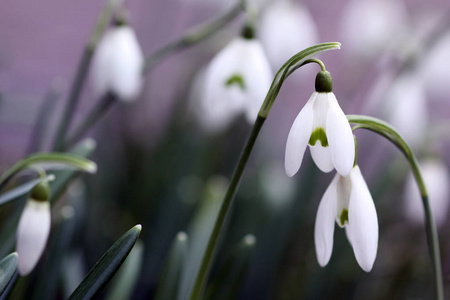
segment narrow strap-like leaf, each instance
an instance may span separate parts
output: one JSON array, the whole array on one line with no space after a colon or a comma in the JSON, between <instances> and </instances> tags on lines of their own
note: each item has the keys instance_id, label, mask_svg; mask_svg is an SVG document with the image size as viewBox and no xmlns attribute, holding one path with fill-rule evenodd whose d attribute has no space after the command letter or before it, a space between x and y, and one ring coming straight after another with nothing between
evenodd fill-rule
<instances>
[{"instance_id":1,"label":"narrow strap-like leaf","mask_svg":"<svg viewBox=\"0 0 450 300\"><path fill-rule=\"evenodd\" d=\"M4 258L0 261L0 295L2 295L13 277L16 271L18 262L18 254L15 252L10 254Z\"/></svg>"},{"instance_id":2,"label":"narrow strap-like leaf","mask_svg":"<svg viewBox=\"0 0 450 300\"><path fill-rule=\"evenodd\" d=\"M100 292L116 272L130 252L134 245L141 231L141 225L136 225L127 232L118 240L112 246L101 258L91 270L72 294L69 299L75 300L82 299L91 299Z\"/></svg>"},{"instance_id":3,"label":"narrow strap-like leaf","mask_svg":"<svg viewBox=\"0 0 450 300\"><path fill-rule=\"evenodd\" d=\"M162 274L160 278L156 295L154 299L156 300L175 299L177 295L180 284L180 278L183 271L183 267L186 259L188 247L188 238L187 234L183 232L179 232L176 236L173 242L168 256L165 263Z\"/></svg>"}]
</instances>

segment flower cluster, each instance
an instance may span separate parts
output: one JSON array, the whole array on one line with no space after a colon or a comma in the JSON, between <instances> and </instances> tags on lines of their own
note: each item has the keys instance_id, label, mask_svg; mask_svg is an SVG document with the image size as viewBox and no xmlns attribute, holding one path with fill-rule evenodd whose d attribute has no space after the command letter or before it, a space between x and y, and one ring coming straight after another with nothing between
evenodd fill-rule
<instances>
[{"instance_id":1,"label":"flower cluster","mask_svg":"<svg viewBox=\"0 0 450 300\"><path fill-rule=\"evenodd\" d=\"M316 78L316 90L296 118L288 135L285 158L285 169L289 177L297 173L301 165L306 147L310 147L312 157L315 163L322 172L329 172L336 168L337 173L322 198L317 213L315 227L315 241L317 258L321 266L325 266L328 262L332 253L335 222L341 227L345 227L348 239L353 248L356 259L363 270L367 272L371 270L375 259L378 245L378 222L375 207L370 193L358 166L355 162L355 143L351 127L332 90L332 81L330 73L326 71L320 71Z\"/></svg>"}]
</instances>

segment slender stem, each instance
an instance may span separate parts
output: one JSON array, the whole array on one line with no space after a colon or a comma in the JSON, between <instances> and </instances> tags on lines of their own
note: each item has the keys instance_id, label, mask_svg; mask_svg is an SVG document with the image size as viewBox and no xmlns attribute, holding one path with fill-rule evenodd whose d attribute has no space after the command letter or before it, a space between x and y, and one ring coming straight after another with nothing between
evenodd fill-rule
<instances>
[{"instance_id":1,"label":"slender stem","mask_svg":"<svg viewBox=\"0 0 450 300\"><path fill-rule=\"evenodd\" d=\"M427 241L433 266L435 285L436 300L444 300L444 294L442 272L439 242L436 225L433 217L426 187L416 158L410 147L400 135L391 125L381 120L374 118L365 116L353 115L348 115L347 117L350 123L357 124L355 129L362 128L372 131L381 135L389 140L397 146L406 157L409 163L415 179L420 191L421 196L425 213Z\"/></svg>"},{"instance_id":2,"label":"slender stem","mask_svg":"<svg viewBox=\"0 0 450 300\"><path fill-rule=\"evenodd\" d=\"M101 118L116 101L117 97L110 93L108 93L101 99L79 126L76 129L73 134L69 137L67 141L63 146L63 148L67 148L79 141L87 131Z\"/></svg>"},{"instance_id":3,"label":"slender stem","mask_svg":"<svg viewBox=\"0 0 450 300\"><path fill-rule=\"evenodd\" d=\"M143 71L144 75L153 67L158 63L175 52L183 50L204 40L212 35L237 16L245 9L245 1L241 0L228 12L224 15L212 21L197 28L194 28L179 39L164 46L147 57L145 63ZM62 135L55 145L55 149L57 146L60 150L65 149L66 146L75 143L91 126L95 124L100 117L106 112L114 101L110 96L106 96L101 100L85 119L78 128L75 129L74 134L70 137L68 142L64 143L63 139L69 125L71 114L68 119L63 119L62 129L60 129ZM95 47L95 39L89 43ZM68 106L67 110L73 111L74 108Z\"/></svg>"},{"instance_id":4,"label":"slender stem","mask_svg":"<svg viewBox=\"0 0 450 300\"><path fill-rule=\"evenodd\" d=\"M150 55L145 60L145 64L143 69L143 73L146 73L159 62L174 52L181 50L198 43L206 39L222 28L223 26L231 21L241 13L245 8L245 1L239 1L233 8L222 16L208 23L204 24L192 29L179 39L164 46Z\"/></svg>"},{"instance_id":5,"label":"slender stem","mask_svg":"<svg viewBox=\"0 0 450 300\"><path fill-rule=\"evenodd\" d=\"M54 151L61 151L65 149L63 147L64 143L64 139L72 120L73 115L77 105L80 94L84 84L91 60L97 45L111 18L118 1L114 0L107 0L100 15L96 25L92 33L88 43L85 48L80 62L78 66L74 81L73 81L67 104L63 113L60 126L59 125L53 148Z\"/></svg>"},{"instance_id":6,"label":"slender stem","mask_svg":"<svg viewBox=\"0 0 450 300\"><path fill-rule=\"evenodd\" d=\"M200 299L201 296L205 287L206 279L209 272L216 248L230 208L233 203L237 189L241 180L244 171L257 137L264 123L265 118L258 116L254 124L246 145L242 153L238 164L233 175L228 189L222 204L207 246L193 289L190 296L190 300L195 300Z\"/></svg>"}]
</instances>

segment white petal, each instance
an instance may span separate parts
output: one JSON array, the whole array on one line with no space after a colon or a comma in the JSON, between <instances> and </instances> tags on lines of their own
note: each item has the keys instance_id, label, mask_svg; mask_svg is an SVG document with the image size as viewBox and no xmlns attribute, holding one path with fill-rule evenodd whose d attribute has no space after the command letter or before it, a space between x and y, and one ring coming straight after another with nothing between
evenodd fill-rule
<instances>
[{"instance_id":1,"label":"white petal","mask_svg":"<svg viewBox=\"0 0 450 300\"><path fill-rule=\"evenodd\" d=\"M314 113L313 110L313 106L314 100L318 93L313 93L309 100L300 112L296 118L293 124L289 133L286 146L285 159L285 168L287 175L291 177L297 173L301 165L306 147L308 144L311 134L312 130Z\"/></svg>"},{"instance_id":2,"label":"white petal","mask_svg":"<svg viewBox=\"0 0 450 300\"><path fill-rule=\"evenodd\" d=\"M332 93L327 93L329 100L329 104L326 125L326 132L330 149L332 162L338 173L345 177L349 175L353 167L355 155L355 147L353 134L349 123L345 115L339 105L334 94Z\"/></svg>"},{"instance_id":3,"label":"white petal","mask_svg":"<svg viewBox=\"0 0 450 300\"><path fill-rule=\"evenodd\" d=\"M331 157L330 147L323 147L320 145L320 141L317 141L315 145L316 146L309 146L313 160L317 166L321 171L326 173L331 172L334 168Z\"/></svg>"},{"instance_id":4,"label":"white petal","mask_svg":"<svg viewBox=\"0 0 450 300\"><path fill-rule=\"evenodd\" d=\"M264 11L261 17L260 26L257 31L266 50L273 67L277 70L293 55L301 50L318 43L318 33L316 25L311 15L305 5L291 1L272 1ZM284 32L288 32L291 34L280 34Z\"/></svg>"},{"instance_id":5,"label":"white petal","mask_svg":"<svg viewBox=\"0 0 450 300\"><path fill-rule=\"evenodd\" d=\"M121 100L128 101L135 100L138 96L141 90L142 84L142 70L144 63L144 57L133 29L129 26L119 26L113 28L105 34L98 47L93 63L93 86L97 95L100 96L108 91L115 93Z\"/></svg>"},{"instance_id":6,"label":"white petal","mask_svg":"<svg viewBox=\"0 0 450 300\"><path fill-rule=\"evenodd\" d=\"M371 270L376 257L378 245L378 223L376 210L370 193L358 166L353 168L351 173L352 189L350 197L349 212L349 218L348 231L355 256L358 263L364 271L368 272Z\"/></svg>"},{"instance_id":7,"label":"white petal","mask_svg":"<svg viewBox=\"0 0 450 300\"><path fill-rule=\"evenodd\" d=\"M51 222L50 211L50 205L48 201L42 202L31 199L27 201L27 202L20 219L17 231L17 251L19 255L18 267L19 273L23 276L29 274L34 269L44 250L49 235Z\"/></svg>"},{"instance_id":8,"label":"white petal","mask_svg":"<svg viewBox=\"0 0 450 300\"><path fill-rule=\"evenodd\" d=\"M244 38L245 46L245 52L240 54L239 59L246 86L244 105L245 112L247 120L250 124L253 124L256 118L272 82L274 75L267 57L261 44L258 40L254 39L250 40Z\"/></svg>"},{"instance_id":9,"label":"white petal","mask_svg":"<svg viewBox=\"0 0 450 300\"><path fill-rule=\"evenodd\" d=\"M331 257L333 245L336 212L337 190L338 175L336 175L325 192L321 200L316 217L315 226L315 245L317 258L319 263L322 267L326 265Z\"/></svg>"}]
</instances>

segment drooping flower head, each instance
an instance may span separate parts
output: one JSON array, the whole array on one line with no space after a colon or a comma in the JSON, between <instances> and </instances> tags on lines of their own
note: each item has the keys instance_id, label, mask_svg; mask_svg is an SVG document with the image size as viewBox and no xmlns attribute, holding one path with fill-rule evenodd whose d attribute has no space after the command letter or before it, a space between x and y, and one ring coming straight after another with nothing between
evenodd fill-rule
<instances>
[{"instance_id":1,"label":"drooping flower head","mask_svg":"<svg viewBox=\"0 0 450 300\"><path fill-rule=\"evenodd\" d=\"M95 97L101 97L108 93L113 94L123 101L129 102L137 99L141 91L142 85L142 72L144 64L144 57L134 31L132 27L123 22L119 22L104 35L99 44L92 63L92 84L94 91Z\"/></svg>"},{"instance_id":2,"label":"drooping flower head","mask_svg":"<svg viewBox=\"0 0 450 300\"><path fill-rule=\"evenodd\" d=\"M48 200L50 195L50 187L47 181L42 181L33 188L23 211L18 225L17 234L17 243L16 247L19 255L18 268L20 275L24 276L30 273L34 268L38 262L45 248L50 231L51 221L50 208L50 204Z\"/></svg>"},{"instance_id":3,"label":"drooping flower head","mask_svg":"<svg viewBox=\"0 0 450 300\"><path fill-rule=\"evenodd\" d=\"M332 90L332 82L330 73L326 71L320 71L316 78L316 90L296 118L289 133L287 141L285 157L285 168L288 176L292 176L297 173L301 165L306 147L310 146L312 158L320 170L324 172L330 172L335 168L340 175L344 176L348 176L353 166L355 155L355 146L352 131L349 123L345 115L340 107Z\"/></svg>"},{"instance_id":4,"label":"drooping flower head","mask_svg":"<svg viewBox=\"0 0 450 300\"><path fill-rule=\"evenodd\" d=\"M203 76L203 84L199 94L199 104L197 108L197 115L202 118L201 122L209 125L211 131L219 130L225 127L239 114L244 113L247 119L251 123L256 119L258 112L272 81L273 74L269 63L260 42L247 32L244 32L243 36L237 37L232 41L213 58L207 67Z\"/></svg>"},{"instance_id":5,"label":"drooping flower head","mask_svg":"<svg viewBox=\"0 0 450 300\"><path fill-rule=\"evenodd\" d=\"M378 245L378 222L376 210L370 192L358 166L357 165L351 169L350 176L344 177L336 173L336 175L327 189L321 200L316 217L315 230L315 241L316 253L319 264L323 267L328 263L332 253L335 222L341 227L345 227L348 240L352 246L357 261L363 270L367 272L371 270L376 257Z\"/></svg>"}]
</instances>

